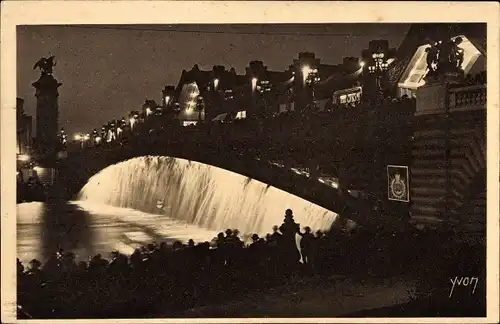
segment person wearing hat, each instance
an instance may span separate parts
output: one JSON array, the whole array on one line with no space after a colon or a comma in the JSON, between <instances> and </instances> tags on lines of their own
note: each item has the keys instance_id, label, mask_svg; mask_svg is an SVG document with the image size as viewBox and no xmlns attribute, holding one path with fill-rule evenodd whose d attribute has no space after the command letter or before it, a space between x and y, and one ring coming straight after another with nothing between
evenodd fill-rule
<instances>
[{"instance_id":1,"label":"person wearing hat","mask_svg":"<svg viewBox=\"0 0 500 324\"><path fill-rule=\"evenodd\" d=\"M293 217L293 212L291 209L287 209L285 213L285 218L283 223L279 228L282 235L282 239L283 251L285 255L285 259L289 262L289 266L293 266L299 263L300 258L300 254L297 248L296 240L296 236L300 231L300 225L295 222Z\"/></svg>"},{"instance_id":2,"label":"person wearing hat","mask_svg":"<svg viewBox=\"0 0 500 324\"><path fill-rule=\"evenodd\" d=\"M30 266L29 271L31 272L35 272L40 270L41 265L42 265L40 261L36 259L33 259L29 262Z\"/></svg>"},{"instance_id":3,"label":"person wearing hat","mask_svg":"<svg viewBox=\"0 0 500 324\"><path fill-rule=\"evenodd\" d=\"M41 268L42 264L39 260L35 259L32 259L29 263L29 268L27 273L29 280L28 278L29 285L34 286L38 286L43 280L43 274Z\"/></svg>"},{"instance_id":4,"label":"person wearing hat","mask_svg":"<svg viewBox=\"0 0 500 324\"><path fill-rule=\"evenodd\" d=\"M242 260L250 267L254 267L258 264L258 267L254 268L255 273L253 274L259 275L261 266L267 259L265 256L265 241L261 238L260 238L258 234L254 233L251 237L252 243L248 246L249 256L248 260Z\"/></svg>"}]
</instances>

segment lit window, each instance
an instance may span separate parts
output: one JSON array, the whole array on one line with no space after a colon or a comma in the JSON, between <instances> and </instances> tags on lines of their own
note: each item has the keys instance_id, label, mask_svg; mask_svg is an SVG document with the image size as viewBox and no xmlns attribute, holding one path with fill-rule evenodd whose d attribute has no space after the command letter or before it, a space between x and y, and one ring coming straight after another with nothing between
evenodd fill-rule
<instances>
[{"instance_id":1,"label":"lit window","mask_svg":"<svg viewBox=\"0 0 500 324\"><path fill-rule=\"evenodd\" d=\"M235 119L245 119L246 117L246 111L240 111L236 114Z\"/></svg>"}]
</instances>

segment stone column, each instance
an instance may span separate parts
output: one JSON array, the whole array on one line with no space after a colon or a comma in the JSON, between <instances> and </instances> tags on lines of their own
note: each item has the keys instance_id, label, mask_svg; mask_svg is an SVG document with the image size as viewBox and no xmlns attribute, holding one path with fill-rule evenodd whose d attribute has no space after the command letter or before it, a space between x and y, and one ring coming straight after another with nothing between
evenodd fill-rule
<instances>
[{"instance_id":1,"label":"stone column","mask_svg":"<svg viewBox=\"0 0 500 324\"><path fill-rule=\"evenodd\" d=\"M37 99L36 134L36 150L42 158L49 158L53 156L55 157L58 141L58 130L59 132L58 119L59 113L58 98L59 94L58 89L62 84L57 81L51 74L46 73L42 73L39 79L31 85L35 86L36 91L35 95Z\"/></svg>"}]
</instances>

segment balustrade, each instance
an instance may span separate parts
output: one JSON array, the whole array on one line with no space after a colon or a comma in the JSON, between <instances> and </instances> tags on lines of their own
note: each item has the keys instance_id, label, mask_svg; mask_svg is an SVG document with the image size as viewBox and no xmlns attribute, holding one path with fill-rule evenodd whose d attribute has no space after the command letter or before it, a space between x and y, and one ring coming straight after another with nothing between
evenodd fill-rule
<instances>
[{"instance_id":1,"label":"balustrade","mask_svg":"<svg viewBox=\"0 0 500 324\"><path fill-rule=\"evenodd\" d=\"M451 112L460 111L464 111L481 110L486 109L486 85L472 85L463 87L450 89L449 92L450 97L449 110Z\"/></svg>"}]
</instances>

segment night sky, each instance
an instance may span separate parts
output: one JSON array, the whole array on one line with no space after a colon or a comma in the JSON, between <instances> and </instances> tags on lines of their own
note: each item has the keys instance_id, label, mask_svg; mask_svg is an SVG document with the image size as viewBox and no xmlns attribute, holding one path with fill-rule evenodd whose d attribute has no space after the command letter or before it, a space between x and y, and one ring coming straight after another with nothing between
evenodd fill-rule
<instances>
[{"instance_id":1,"label":"night sky","mask_svg":"<svg viewBox=\"0 0 500 324\"><path fill-rule=\"evenodd\" d=\"M301 50L315 52L324 64L339 64L344 56L359 56L371 39L387 39L392 47L398 47L409 29L409 24L327 24L317 25L167 25L75 26L18 26L17 79L17 96L25 99L25 111L34 116L36 104L32 84L38 77L40 72L32 69L34 64L40 57L56 56L57 64L54 75L63 84L60 88L60 125L70 132L89 132L111 119L124 116L131 110L138 110L146 98L161 102L161 89L168 84L177 85L182 69L189 70L196 63L202 69L211 69L213 65L225 65L227 69L234 67L238 73L243 73L250 60L262 60L269 69L278 71L285 70Z\"/></svg>"}]
</instances>

